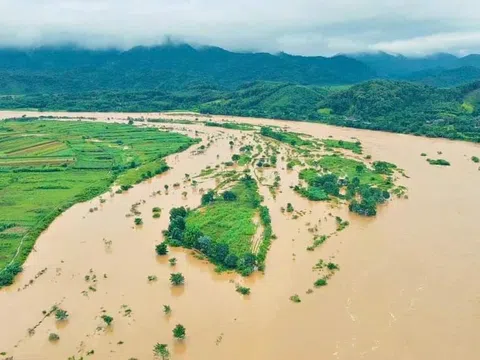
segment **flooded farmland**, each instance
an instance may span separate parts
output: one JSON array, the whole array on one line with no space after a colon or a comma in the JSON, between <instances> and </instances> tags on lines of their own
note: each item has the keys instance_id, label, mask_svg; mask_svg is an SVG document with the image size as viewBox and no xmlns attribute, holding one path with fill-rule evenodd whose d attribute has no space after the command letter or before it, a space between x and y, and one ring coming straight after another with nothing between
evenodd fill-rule
<instances>
[{"instance_id":1,"label":"flooded farmland","mask_svg":"<svg viewBox=\"0 0 480 360\"><path fill-rule=\"evenodd\" d=\"M376 217L367 218L350 213L347 207L305 200L291 189L298 181L298 172L286 169L285 160L279 160L276 169L282 179L276 197L262 185L259 190L270 210L275 238L267 256L265 273L256 272L246 279L237 274L215 273L214 266L179 248L171 248L169 254L178 258L174 270L185 274L185 286L173 288L168 281L172 268L166 258L157 257L153 248L162 240L162 231L168 227L168 212L172 207L187 206L194 208L200 204L201 190L216 187L215 178L199 178L196 188L184 182L185 174L198 175L205 169L230 160L241 143L254 143L251 132L205 126L201 124L151 123L147 125L171 129L211 143L203 152L195 152L197 146L166 158L172 169L121 194L107 193L88 202L75 205L55 220L39 238L14 286L0 290L0 351L15 359L66 359L70 357L100 359L152 359L155 343L167 343L174 359L476 359L480 350L478 335L480 327L480 284L476 276L480 270L480 226L478 205L480 201L480 170L470 159L480 153L478 144L334 127L317 124L215 116L207 119L218 121L229 120L256 125L266 124L286 127L291 131L318 137L348 140L354 137L362 143L364 154L395 164L407 174L397 180L408 189L408 198L395 198L380 207ZM312 241L311 224L319 224L327 233L334 224L330 214L349 220L350 226L330 238L314 251L305 251ZM312 269L320 259L333 260L341 267L327 285L307 294L318 275ZM159 118L160 114L82 113L41 113L72 118L95 118L99 121L126 121L127 117ZM60 323L42 313L55 304L69 312L69 320ZM448 167L431 166L420 153L436 157L438 152L452 164ZM180 343L172 338L172 328L179 322L187 328L187 338ZM208 120L196 115L162 114L162 118L197 120ZM132 205L142 214L144 225L136 226L130 216ZM251 287L251 295L244 297L235 292L235 282ZM290 202L302 215L295 219L281 211ZM38 115L26 112L0 112L2 118ZM104 329L101 317L105 313L115 318L112 326ZM151 218L152 207L161 207L160 219ZM53 343L47 338L51 332L59 334L60 340ZM166 317L162 305L170 305L173 311ZM294 303L288 298L297 293L302 302ZM156 281L147 281L149 275L156 276ZM231 138L238 139L231 149Z\"/></svg>"}]
</instances>

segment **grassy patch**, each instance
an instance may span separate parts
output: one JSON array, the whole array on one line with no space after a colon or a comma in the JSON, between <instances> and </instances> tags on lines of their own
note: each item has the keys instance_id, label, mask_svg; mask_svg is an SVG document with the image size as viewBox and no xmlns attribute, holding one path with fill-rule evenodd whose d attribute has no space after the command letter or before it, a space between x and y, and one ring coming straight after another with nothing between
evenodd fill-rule
<instances>
[{"instance_id":1,"label":"grassy patch","mask_svg":"<svg viewBox=\"0 0 480 360\"><path fill-rule=\"evenodd\" d=\"M328 139L324 139L323 142L327 148L327 149L336 148L340 148L352 151L353 153L360 154L362 153L362 146L360 142L360 141L353 142L341 140Z\"/></svg>"},{"instance_id":2,"label":"grassy patch","mask_svg":"<svg viewBox=\"0 0 480 360\"><path fill-rule=\"evenodd\" d=\"M451 164L447 160L441 159L427 159L427 160L430 165L445 166L450 166Z\"/></svg>"}]
</instances>

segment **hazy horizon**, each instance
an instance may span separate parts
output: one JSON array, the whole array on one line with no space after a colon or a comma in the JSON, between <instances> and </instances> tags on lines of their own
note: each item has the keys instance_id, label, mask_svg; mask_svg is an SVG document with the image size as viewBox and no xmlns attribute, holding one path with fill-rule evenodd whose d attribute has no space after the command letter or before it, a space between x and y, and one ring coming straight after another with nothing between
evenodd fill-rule
<instances>
[{"instance_id":1,"label":"hazy horizon","mask_svg":"<svg viewBox=\"0 0 480 360\"><path fill-rule=\"evenodd\" d=\"M181 0L174 2L163 0L143 0L133 3L122 0L7 0L0 3L0 47L33 47L59 45L67 43L91 49L116 48L124 50L137 46L149 46L160 45L168 39L184 43L220 47L234 52L243 51L276 53L283 52L296 55L319 56L330 56L341 53L375 52L379 51L410 56L421 56L443 52L461 55L480 52L480 8L478 1L465 0L461 6L444 0L427 0L421 3L411 0L359 0L354 4L346 0L338 0L334 3L315 0L299 0L294 3L283 0L266 0L262 2L247 0L230 3L219 0Z\"/></svg>"}]
</instances>

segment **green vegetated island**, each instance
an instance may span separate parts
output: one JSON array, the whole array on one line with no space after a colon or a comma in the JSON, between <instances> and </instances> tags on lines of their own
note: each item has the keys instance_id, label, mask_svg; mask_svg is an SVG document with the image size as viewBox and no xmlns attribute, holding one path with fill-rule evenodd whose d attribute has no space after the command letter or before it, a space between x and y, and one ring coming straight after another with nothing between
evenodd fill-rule
<instances>
[{"instance_id":1,"label":"green vegetated island","mask_svg":"<svg viewBox=\"0 0 480 360\"><path fill-rule=\"evenodd\" d=\"M2 210L0 215L0 287L11 284L15 275L21 271L21 266L30 252L38 236L61 213L75 203L88 200L105 192L115 183L121 186L120 192L129 188L133 185L168 170L168 166L164 160L165 156L186 149L198 141L177 133L160 131L155 128L140 127L128 125L73 121L52 121L24 118L0 122L0 205Z\"/></svg>"},{"instance_id":2,"label":"green vegetated island","mask_svg":"<svg viewBox=\"0 0 480 360\"><path fill-rule=\"evenodd\" d=\"M253 133L253 142L247 144L242 142L239 146L239 153L232 154L232 161L225 162L222 167L204 169L199 176L205 178L216 177L220 185L203 193L200 206L194 209L173 208L170 213L170 224L165 234L167 243L171 246L179 246L195 250L198 257L207 259L217 265L217 270L235 270L246 277L257 269L264 270L267 252L274 238L269 209L263 205L263 198L259 193L259 187L266 186L275 199L281 182L277 167L283 166L291 171L298 171L298 184L291 190L313 201L324 201L347 205L351 211L363 216L376 216L378 206L385 203L394 195L398 197L406 196L406 188L396 184L396 180L405 174L396 165L382 161L369 162L370 156L364 156L361 144L358 140L348 141L332 139L320 139L268 127L263 127ZM333 234L315 237L312 245L306 249L312 251ZM349 223L337 217L337 231L343 230ZM286 208L287 213L295 212L291 203Z\"/></svg>"}]
</instances>

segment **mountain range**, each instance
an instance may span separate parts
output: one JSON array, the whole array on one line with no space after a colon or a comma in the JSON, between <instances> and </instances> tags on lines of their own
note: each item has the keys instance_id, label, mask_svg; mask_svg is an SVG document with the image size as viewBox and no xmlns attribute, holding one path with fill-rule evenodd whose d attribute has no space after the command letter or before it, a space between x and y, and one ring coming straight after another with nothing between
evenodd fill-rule
<instances>
[{"instance_id":1,"label":"mountain range","mask_svg":"<svg viewBox=\"0 0 480 360\"><path fill-rule=\"evenodd\" d=\"M295 56L282 53L274 55L267 53L235 53L216 47L205 47L197 48L184 44L176 45L169 44L155 47L137 47L124 51L114 49L90 50L70 46L27 49L0 48L0 94L6 94L82 92L92 90L137 90L156 89L163 90L182 89L188 86L205 86L222 89L234 89L243 84L258 81L286 82L304 85L346 85L379 78L413 81L440 87L454 86L480 79L480 55L474 54L462 57L442 53L420 58L414 58L383 53L340 55L329 57L318 56L314 57Z\"/></svg>"}]
</instances>

